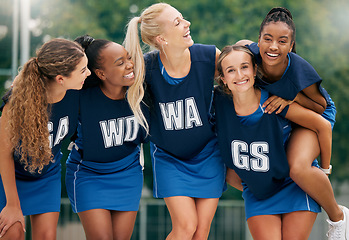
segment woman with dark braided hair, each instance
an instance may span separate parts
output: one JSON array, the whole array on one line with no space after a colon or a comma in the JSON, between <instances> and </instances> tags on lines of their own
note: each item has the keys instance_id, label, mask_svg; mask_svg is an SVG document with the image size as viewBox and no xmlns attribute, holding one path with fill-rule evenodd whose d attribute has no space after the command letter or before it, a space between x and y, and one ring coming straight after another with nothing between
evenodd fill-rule
<instances>
[{"instance_id":1,"label":"woman with dark braided hair","mask_svg":"<svg viewBox=\"0 0 349 240\"><path fill-rule=\"evenodd\" d=\"M78 214L83 226L87 239L110 239L127 240L131 238L139 206L143 184L143 174L140 162L140 144L146 139L148 126L143 111L142 103L143 95L143 74L139 74L139 65L135 66L130 56L123 46L112 41L101 39L95 39L90 36L86 35L77 38L75 41L82 45L88 58L88 68L92 71L91 75L87 78L83 88L80 92L80 101L79 124L74 147L67 160L66 183L68 195L74 212Z\"/></svg>"},{"instance_id":2,"label":"woman with dark braided hair","mask_svg":"<svg viewBox=\"0 0 349 240\"><path fill-rule=\"evenodd\" d=\"M334 103L325 89L320 86L322 80L311 65L295 53L295 26L290 11L284 8L277 7L271 10L263 21L260 27L258 44L247 40L238 41L238 44L248 45L257 58L259 74L259 85L274 95L267 100L263 105L268 113L275 111L279 113L288 105L295 102L320 114L331 123L332 129L335 122L336 109ZM325 210L328 216L329 230L327 236L331 239L349 240L349 211L346 207L338 205L335 199L332 187L327 175L331 174L330 156L321 156L321 168L313 166L312 163L320 154L320 147L315 132L309 130L301 127L296 127L292 132L287 149L287 156L290 168L290 177Z\"/></svg>"},{"instance_id":3,"label":"woman with dark braided hair","mask_svg":"<svg viewBox=\"0 0 349 240\"><path fill-rule=\"evenodd\" d=\"M85 78L91 73L87 67L87 58L82 48L77 44L71 41L62 39L53 39L42 46L37 53L37 57L33 57L25 64L17 77L11 93L4 99L5 104L2 108L2 112L0 128L0 173L1 177L0 184L0 238L5 239L24 239L25 226L23 216L30 216L32 231L32 239L56 239L56 230L59 216L61 196L61 167L60 162L62 155L60 148L63 140L69 137L74 133L77 126L78 108L78 90L82 88Z\"/></svg>"}]
</instances>

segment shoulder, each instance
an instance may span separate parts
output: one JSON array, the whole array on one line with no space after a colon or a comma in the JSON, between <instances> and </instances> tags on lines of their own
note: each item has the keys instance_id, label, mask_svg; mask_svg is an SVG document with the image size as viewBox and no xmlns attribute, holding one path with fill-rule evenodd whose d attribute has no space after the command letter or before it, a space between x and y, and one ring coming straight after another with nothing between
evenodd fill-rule
<instances>
[{"instance_id":1,"label":"shoulder","mask_svg":"<svg viewBox=\"0 0 349 240\"><path fill-rule=\"evenodd\" d=\"M157 50L155 50L144 54L144 60L146 68L148 68L155 65L154 64L156 61L157 63L157 57L158 59L159 51Z\"/></svg>"},{"instance_id":2,"label":"shoulder","mask_svg":"<svg viewBox=\"0 0 349 240\"><path fill-rule=\"evenodd\" d=\"M191 56L193 61L210 61L214 60L215 62L216 54L216 49L215 45L196 44L194 44L189 48L192 56Z\"/></svg>"},{"instance_id":3,"label":"shoulder","mask_svg":"<svg viewBox=\"0 0 349 240\"><path fill-rule=\"evenodd\" d=\"M304 59L298 55L292 52L288 54L289 55L291 63L290 66L291 71L289 72L297 72L298 79L299 78L303 78L300 80L309 79L314 79L319 81L321 78L316 71L312 65Z\"/></svg>"},{"instance_id":4,"label":"shoulder","mask_svg":"<svg viewBox=\"0 0 349 240\"><path fill-rule=\"evenodd\" d=\"M3 101L1 105L0 106L0 111L2 112L4 107L6 103L8 103L9 100L12 93L12 89L10 89L10 90L6 92L4 96L2 97L2 101Z\"/></svg>"}]
</instances>

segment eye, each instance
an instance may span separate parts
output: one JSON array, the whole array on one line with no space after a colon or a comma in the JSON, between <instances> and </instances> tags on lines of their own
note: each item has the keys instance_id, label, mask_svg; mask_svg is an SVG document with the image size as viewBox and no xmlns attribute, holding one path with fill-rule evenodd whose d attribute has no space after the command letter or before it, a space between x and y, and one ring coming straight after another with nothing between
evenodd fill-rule
<instances>
[{"instance_id":1,"label":"eye","mask_svg":"<svg viewBox=\"0 0 349 240\"><path fill-rule=\"evenodd\" d=\"M120 61L117 65L118 66L120 66L124 64L124 61Z\"/></svg>"},{"instance_id":2,"label":"eye","mask_svg":"<svg viewBox=\"0 0 349 240\"><path fill-rule=\"evenodd\" d=\"M230 69L229 68L228 73L234 72L236 70L232 69Z\"/></svg>"},{"instance_id":3,"label":"eye","mask_svg":"<svg viewBox=\"0 0 349 240\"><path fill-rule=\"evenodd\" d=\"M176 19L175 26L177 26L181 23L179 22L181 21L177 20Z\"/></svg>"},{"instance_id":4,"label":"eye","mask_svg":"<svg viewBox=\"0 0 349 240\"><path fill-rule=\"evenodd\" d=\"M242 69L247 69L248 67L248 65L244 65L243 67L242 65Z\"/></svg>"}]
</instances>

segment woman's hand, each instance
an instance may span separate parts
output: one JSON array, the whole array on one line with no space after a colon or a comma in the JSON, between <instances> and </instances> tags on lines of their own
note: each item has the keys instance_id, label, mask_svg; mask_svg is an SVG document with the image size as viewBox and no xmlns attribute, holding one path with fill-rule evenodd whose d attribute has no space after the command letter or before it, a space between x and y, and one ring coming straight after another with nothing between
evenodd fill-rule
<instances>
[{"instance_id":1,"label":"woman's hand","mask_svg":"<svg viewBox=\"0 0 349 240\"><path fill-rule=\"evenodd\" d=\"M287 106L294 102L294 100L292 101L283 99L283 98L274 95L270 97L263 103L262 107L265 108L264 112L269 114L273 113L276 109L277 111L274 113L278 114Z\"/></svg>"},{"instance_id":2,"label":"woman's hand","mask_svg":"<svg viewBox=\"0 0 349 240\"><path fill-rule=\"evenodd\" d=\"M14 224L17 222L20 222L23 228L24 233L26 231L25 226L24 217L22 212L20 208L6 205L3 209L0 214L0 238L4 236L9 228Z\"/></svg>"}]
</instances>

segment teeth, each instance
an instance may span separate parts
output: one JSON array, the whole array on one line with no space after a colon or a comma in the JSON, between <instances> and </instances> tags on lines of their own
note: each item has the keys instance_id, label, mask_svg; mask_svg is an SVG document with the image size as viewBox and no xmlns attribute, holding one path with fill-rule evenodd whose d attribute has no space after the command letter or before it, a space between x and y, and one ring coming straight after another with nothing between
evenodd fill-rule
<instances>
[{"instance_id":1,"label":"teeth","mask_svg":"<svg viewBox=\"0 0 349 240\"><path fill-rule=\"evenodd\" d=\"M234 84L240 85L244 84L248 82L248 80L244 80L246 81L237 82Z\"/></svg>"},{"instance_id":2,"label":"teeth","mask_svg":"<svg viewBox=\"0 0 349 240\"><path fill-rule=\"evenodd\" d=\"M277 54L267 53L267 55L273 57L277 57L279 55Z\"/></svg>"},{"instance_id":3,"label":"teeth","mask_svg":"<svg viewBox=\"0 0 349 240\"><path fill-rule=\"evenodd\" d=\"M126 78L132 78L134 75L134 73L132 72L124 76Z\"/></svg>"}]
</instances>

